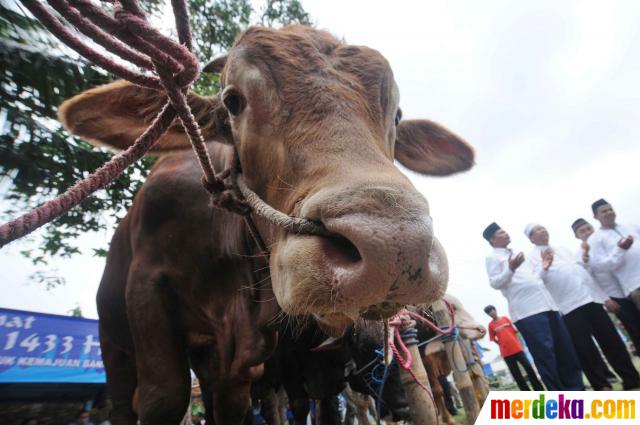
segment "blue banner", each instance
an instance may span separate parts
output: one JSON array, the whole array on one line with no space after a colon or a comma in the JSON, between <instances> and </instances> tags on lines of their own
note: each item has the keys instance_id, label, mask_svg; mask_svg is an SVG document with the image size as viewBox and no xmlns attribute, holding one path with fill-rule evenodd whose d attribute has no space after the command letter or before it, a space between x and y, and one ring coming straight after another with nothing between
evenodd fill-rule
<instances>
[{"instance_id":1,"label":"blue banner","mask_svg":"<svg viewBox=\"0 0 640 425\"><path fill-rule=\"evenodd\" d=\"M80 318L54 315L0 308L0 383L105 383L105 373L99 344L98 321Z\"/></svg>"}]
</instances>

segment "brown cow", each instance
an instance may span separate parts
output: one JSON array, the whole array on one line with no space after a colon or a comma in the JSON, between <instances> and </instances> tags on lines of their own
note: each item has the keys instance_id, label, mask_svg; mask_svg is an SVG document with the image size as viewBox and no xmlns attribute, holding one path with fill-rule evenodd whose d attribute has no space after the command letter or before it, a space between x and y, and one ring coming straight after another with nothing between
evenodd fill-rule
<instances>
[{"instance_id":1,"label":"brown cow","mask_svg":"<svg viewBox=\"0 0 640 425\"><path fill-rule=\"evenodd\" d=\"M253 27L240 36L230 51L221 75L221 95L211 98L189 95L218 171L231 164L232 145L237 148L245 182L270 205L288 214L320 221L335 237L290 234L258 219L259 231L272 250L268 259L256 249L240 216L208 207L208 195L201 187L199 166L188 151L161 157L114 235L98 295L102 347L109 386L114 400L113 424L134 424L136 417L131 408L132 397L138 387L140 418L143 424L178 424L187 406L189 394L189 355L197 373L211 375L217 424L239 424L249 405L249 382L258 375L275 342L275 332L270 325L278 307L292 316L313 314L327 331L338 334L355 318L384 318L406 303L431 302L441 297L446 287L448 268L442 247L434 236L427 202L393 163L394 157L408 168L422 174L445 175L468 169L473 165L473 151L463 140L442 127L427 120L399 121L398 92L389 64L376 50L345 44L327 33L298 25L279 30ZM98 143L125 149L142 133L165 99L160 93L117 82L88 91L64 103L59 117L72 132ZM157 153L189 148L184 134L177 124L155 147Z\"/></svg>"}]
</instances>

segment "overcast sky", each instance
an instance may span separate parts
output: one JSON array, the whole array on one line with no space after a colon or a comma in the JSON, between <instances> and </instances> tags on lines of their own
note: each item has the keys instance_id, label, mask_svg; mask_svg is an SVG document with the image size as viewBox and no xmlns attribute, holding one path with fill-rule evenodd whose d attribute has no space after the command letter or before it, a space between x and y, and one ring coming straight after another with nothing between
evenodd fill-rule
<instances>
[{"instance_id":1,"label":"overcast sky","mask_svg":"<svg viewBox=\"0 0 640 425\"><path fill-rule=\"evenodd\" d=\"M436 233L447 251L450 265L450 292L459 297L482 323L488 322L481 309L490 302L506 315L506 300L489 286L483 262L491 247L480 236L487 223L495 220L511 234L514 250L528 253L533 247L523 234L524 224L535 220L550 229L551 243L578 249L569 225L579 216L591 219L589 203L603 196L614 205L620 222L640 223L640 25L640 1L455 1L302 1L318 27L326 29L350 43L366 45L380 50L390 62L401 92L401 104L405 118L431 118L459 134L476 148L476 167L468 173L446 178L428 178L414 175L410 178L430 202ZM88 255L53 263L68 284L48 292L25 282L34 269L18 252L29 247L29 242L17 242L0 251L1 307L65 314L78 303L87 317L97 317L94 298L104 262ZM111 234L87 235L88 244L103 245Z\"/></svg>"}]
</instances>

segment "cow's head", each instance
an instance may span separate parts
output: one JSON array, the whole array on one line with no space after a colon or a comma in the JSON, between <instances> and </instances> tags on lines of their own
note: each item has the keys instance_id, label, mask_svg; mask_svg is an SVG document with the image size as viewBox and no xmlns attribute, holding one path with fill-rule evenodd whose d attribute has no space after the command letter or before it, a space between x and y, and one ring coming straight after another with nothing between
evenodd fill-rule
<instances>
[{"instance_id":1,"label":"cow's head","mask_svg":"<svg viewBox=\"0 0 640 425\"><path fill-rule=\"evenodd\" d=\"M212 99L190 95L190 103L207 139L236 144L245 180L269 205L291 215L319 221L336 236L326 237L292 234L260 220L258 225L271 250L270 266L273 288L282 309L292 315L314 314L329 329L339 330L358 316L373 318L391 315L403 303L429 303L441 297L446 287L448 271L445 254L434 234L428 203L394 164L394 158L411 170L427 175L446 175L469 169L473 163L473 151L464 141L441 126L426 120L401 120L398 89L388 62L374 49L344 44L327 33L298 25L279 30L252 27L238 39L225 60L216 62L222 66L220 95ZM164 100L162 94L120 82L85 92L61 106L60 117L72 132L96 141L118 147L128 146L143 130ZM156 151L189 147L184 135L177 126L158 143Z\"/></svg>"},{"instance_id":2,"label":"cow's head","mask_svg":"<svg viewBox=\"0 0 640 425\"><path fill-rule=\"evenodd\" d=\"M355 363L355 368L348 377L349 384L353 390L378 398L379 387L370 384L372 374L380 380L383 369L378 353L384 344L384 330L381 322L372 322L360 321L354 327L350 327L346 335L342 340L349 346L351 355ZM397 362L391 365L381 396L380 414L382 418L386 418L390 415L394 422L411 420L409 405L400 375ZM372 364L372 360L378 360L378 362Z\"/></svg>"}]
</instances>

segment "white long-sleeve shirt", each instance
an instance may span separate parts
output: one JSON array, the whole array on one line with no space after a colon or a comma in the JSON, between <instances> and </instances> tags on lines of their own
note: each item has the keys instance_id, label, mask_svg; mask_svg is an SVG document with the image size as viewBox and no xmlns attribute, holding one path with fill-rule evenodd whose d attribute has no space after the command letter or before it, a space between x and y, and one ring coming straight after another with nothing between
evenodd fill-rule
<instances>
[{"instance_id":1,"label":"white long-sleeve shirt","mask_svg":"<svg viewBox=\"0 0 640 425\"><path fill-rule=\"evenodd\" d=\"M627 296L636 289L640 288L640 227L631 225L616 225L614 229L601 228L592 234L588 240L590 247L590 259L589 264L594 271L601 272L612 272L619 282L622 287L625 296ZM617 245L619 240L629 235L633 236L634 240L632 245L628 250L624 250Z\"/></svg>"},{"instance_id":2,"label":"white long-sleeve shirt","mask_svg":"<svg viewBox=\"0 0 640 425\"><path fill-rule=\"evenodd\" d=\"M509 269L508 261L512 251L506 248L494 248L492 253L486 259L486 267L491 287L501 291L503 295L508 301L510 317L514 322L541 312L550 311L557 311L556 305L539 276L535 275L528 265L526 261L513 272Z\"/></svg>"},{"instance_id":3,"label":"white long-sleeve shirt","mask_svg":"<svg viewBox=\"0 0 640 425\"><path fill-rule=\"evenodd\" d=\"M595 282L602 291L610 298L624 298L625 295L619 282L612 272L594 270L589 261L585 264L582 258L582 248L576 254L577 261L589 270Z\"/></svg>"},{"instance_id":4,"label":"white long-sleeve shirt","mask_svg":"<svg viewBox=\"0 0 640 425\"><path fill-rule=\"evenodd\" d=\"M527 261L532 269L542 280L563 315L567 314L579 307L592 302L603 303L608 297L596 283L588 270L581 264L577 262L574 254L566 248L554 246L550 247L554 254L552 264L546 272L543 268L541 253L549 246L535 246L527 257Z\"/></svg>"}]
</instances>

